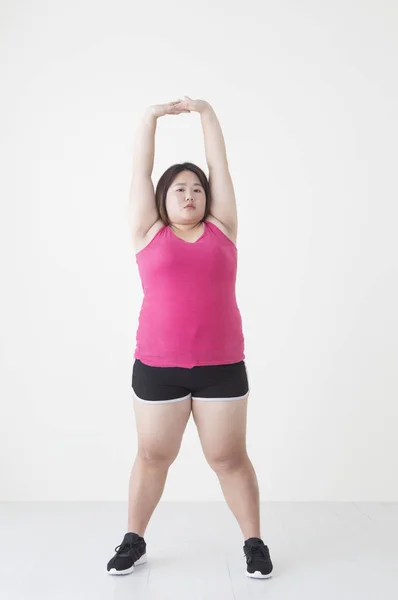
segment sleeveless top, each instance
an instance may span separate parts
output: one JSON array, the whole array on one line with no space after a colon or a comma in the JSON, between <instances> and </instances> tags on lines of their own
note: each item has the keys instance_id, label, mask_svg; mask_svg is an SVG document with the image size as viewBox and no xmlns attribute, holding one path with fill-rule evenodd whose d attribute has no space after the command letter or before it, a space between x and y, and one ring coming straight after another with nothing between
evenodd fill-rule
<instances>
[{"instance_id":1,"label":"sleeveless top","mask_svg":"<svg viewBox=\"0 0 398 600\"><path fill-rule=\"evenodd\" d=\"M188 242L178 237L169 226L164 226L144 248L135 254L144 296L139 316L134 357L150 366L191 368L198 366L236 363L245 358L241 315L236 300L235 290L237 267L237 246L212 222L204 221L204 234L195 242Z\"/></svg>"}]
</instances>

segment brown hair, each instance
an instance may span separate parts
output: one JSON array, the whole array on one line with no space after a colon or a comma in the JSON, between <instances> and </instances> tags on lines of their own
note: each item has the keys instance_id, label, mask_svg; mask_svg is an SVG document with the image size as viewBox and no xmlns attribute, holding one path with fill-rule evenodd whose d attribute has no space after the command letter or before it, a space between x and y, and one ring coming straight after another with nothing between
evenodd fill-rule
<instances>
[{"instance_id":1,"label":"brown hair","mask_svg":"<svg viewBox=\"0 0 398 600\"><path fill-rule=\"evenodd\" d=\"M163 223L166 225L170 225L170 220L169 220L166 208L166 196L168 190L178 173L187 170L191 171L196 174L205 191L206 201L205 212L201 221L204 221L210 213L211 195L209 182L205 174L201 168L194 164L189 162L185 162L172 165L163 173L158 182L155 193L157 210Z\"/></svg>"}]
</instances>

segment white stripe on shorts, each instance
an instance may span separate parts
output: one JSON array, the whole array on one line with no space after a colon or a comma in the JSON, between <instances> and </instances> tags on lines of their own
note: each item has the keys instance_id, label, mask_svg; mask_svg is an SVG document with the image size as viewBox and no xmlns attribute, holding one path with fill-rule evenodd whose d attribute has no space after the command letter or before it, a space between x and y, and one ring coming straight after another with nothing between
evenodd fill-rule
<instances>
[{"instance_id":1,"label":"white stripe on shorts","mask_svg":"<svg viewBox=\"0 0 398 600\"><path fill-rule=\"evenodd\" d=\"M216 398L206 398L196 397L192 397L192 400L207 401L225 401L238 400L242 400L248 397L249 392L247 392L244 396L236 397Z\"/></svg>"},{"instance_id":2,"label":"white stripe on shorts","mask_svg":"<svg viewBox=\"0 0 398 600\"><path fill-rule=\"evenodd\" d=\"M133 390L133 394L134 398L141 402L147 403L150 404L162 404L178 402L183 401L191 397L191 394L188 394L187 396L180 398L168 400L153 400L155 401L149 400L145 400L138 397Z\"/></svg>"}]
</instances>

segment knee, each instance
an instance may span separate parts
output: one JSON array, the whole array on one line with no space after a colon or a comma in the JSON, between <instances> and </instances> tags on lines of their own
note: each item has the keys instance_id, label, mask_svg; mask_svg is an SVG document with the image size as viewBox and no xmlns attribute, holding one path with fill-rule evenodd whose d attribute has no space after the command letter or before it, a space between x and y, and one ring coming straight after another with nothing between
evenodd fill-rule
<instances>
[{"instance_id":1,"label":"knee","mask_svg":"<svg viewBox=\"0 0 398 600\"><path fill-rule=\"evenodd\" d=\"M150 446L142 446L138 448L137 457L147 466L154 466L167 468L173 463L177 456L179 450L164 450L156 447Z\"/></svg>"},{"instance_id":2,"label":"knee","mask_svg":"<svg viewBox=\"0 0 398 600\"><path fill-rule=\"evenodd\" d=\"M238 452L235 451L228 454L214 454L206 456L207 461L210 466L216 473L233 471L238 469L248 462L248 458L247 451L243 450Z\"/></svg>"}]
</instances>

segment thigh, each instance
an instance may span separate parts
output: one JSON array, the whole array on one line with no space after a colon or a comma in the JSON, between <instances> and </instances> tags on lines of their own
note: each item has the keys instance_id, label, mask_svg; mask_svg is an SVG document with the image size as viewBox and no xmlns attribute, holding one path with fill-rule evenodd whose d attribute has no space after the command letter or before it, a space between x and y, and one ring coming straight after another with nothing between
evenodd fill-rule
<instances>
[{"instance_id":1,"label":"thigh","mask_svg":"<svg viewBox=\"0 0 398 600\"><path fill-rule=\"evenodd\" d=\"M249 386L245 362L241 362L228 365L218 365L209 372L209 367L204 367L202 383L192 391L192 412L200 440L206 459L210 462L235 460L240 458L246 451L247 406L249 391Z\"/></svg>"},{"instance_id":2,"label":"thigh","mask_svg":"<svg viewBox=\"0 0 398 600\"><path fill-rule=\"evenodd\" d=\"M165 460L171 463L177 456L185 429L191 413L191 396L185 389L173 385L167 386L167 373L163 373L159 376L157 367L149 367L139 362L135 362L133 369L133 379L134 407L138 446L138 453L145 458L151 460ZM136 392L145 398L139 397ZM158 398L153 400L147 398Z\"/></svg>"},{"instance_id":3,"label":"thigh","mask_svg":"<svg viewBox=\"0 0 398 600\"><path fill-rule=\"evenodd\" d=\"M183 401L172 403L162 403L158 404L142 402L134 398L134 404L135 420L137 435L138 454L142 457L148 460L164 460L171 464L177 456L180 448L184 432L191 413L191 399L189 398Z\"/></svg>"},{"instance_id":4,"label":"thigh","mask_svg":"<svg viewBox=\"0 0 398 600\"><path fill-rule=\"evenodd\" d=\"M237 400L206 402L192 399L192 413L204 455L209 463L231 463L238 462L246 453L246 437L248 393L244 397Z\"/></svg>"}]
</instances>

